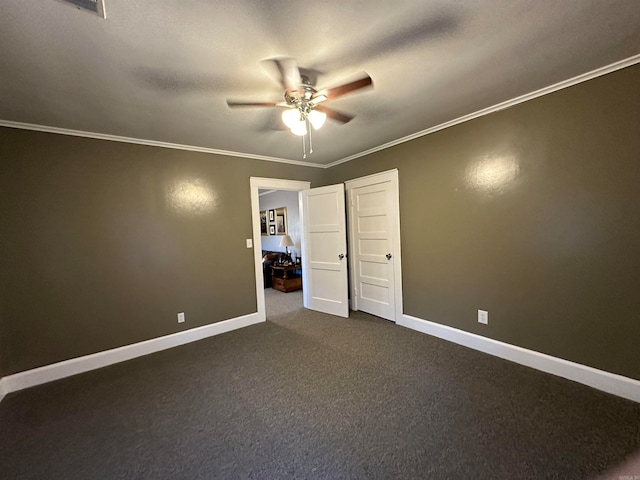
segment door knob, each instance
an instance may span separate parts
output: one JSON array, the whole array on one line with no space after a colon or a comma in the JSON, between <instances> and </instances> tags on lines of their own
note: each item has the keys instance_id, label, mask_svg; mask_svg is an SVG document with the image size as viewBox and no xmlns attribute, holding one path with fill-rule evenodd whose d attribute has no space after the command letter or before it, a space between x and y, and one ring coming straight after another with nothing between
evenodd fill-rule
<instances>
[{"instance_id":1,"label":"door knob","mask_svg":"<svg viewBox=\"0 0 640 480\"><path fill-rule=\"evenodd\" d=\"M387 253L386 256L386 257L389 261L392 257L392 254L391 253Z\"/></svg>"},{"instance_id":2,"label":"door knob","mask_svg":"<svg viewBox=\"0 0 640 480\"><path fill-rule=\"evenodd\" d=\"M341 261L344 257L344 254L339 254L338 256Z\"/></svg>"}]
</instances>

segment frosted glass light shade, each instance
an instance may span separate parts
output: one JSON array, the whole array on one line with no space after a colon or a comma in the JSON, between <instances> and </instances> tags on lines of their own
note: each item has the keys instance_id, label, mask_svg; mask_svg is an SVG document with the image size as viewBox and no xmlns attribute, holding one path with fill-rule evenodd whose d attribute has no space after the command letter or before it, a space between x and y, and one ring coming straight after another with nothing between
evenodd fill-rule
<instances>
[{"instance_id":1,"label":"frosted glass light shade","mask_svg":"<svg viewBox=\"0 0 640 480\"><path fill-rule=\"evenodd\" d=\"M291 128L291 132L295 135L300 136L305 136L307 132L306 121L302 120L294 124Z\"/></svg>"},{"instance_id":2,"label":"frosted glass light shade","mask_svg":"<svg viewBox=\"0 0 640 480\"><path fill-rule=\"evenodd\" d=\"M323 112L315 110L311 110L308 115L309 120L315 130L319 130L324 124L326 120L327 115Z\"/></svg>"},{"instance_id":3,"label":"frosted glass light shade","mask_svg":"<svg viewBox=\"0 0 640 480\"><path fill-rule=\"evenodd\" d=\"M299 123L301 115L299 110L295 108L291 108L283 111L281 116L284 123L289 129L293 128L295 124Z\"/></svg>"}]
</instances>

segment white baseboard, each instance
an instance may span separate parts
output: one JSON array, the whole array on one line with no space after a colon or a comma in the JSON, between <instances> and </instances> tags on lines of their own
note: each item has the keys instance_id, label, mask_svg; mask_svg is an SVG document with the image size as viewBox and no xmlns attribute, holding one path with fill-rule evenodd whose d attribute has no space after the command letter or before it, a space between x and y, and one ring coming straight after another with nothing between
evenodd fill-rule
<instances>
[{"instance_id":1,"label":"white baseboard","mask_svg":"<svg viewBox=\"0 0 640 480\"><path fill-rule=\"evenodd\" d=\"M6 394L16 391L45 383L103 367L160 351L189 343L265 321L257 313L254 313L172 334L80 357L67 360L7 376L0 379L0 402Z\"/></svg>"},{"instance_id":2,"label":"white baseboard","mask_svg":"<svg viewBox=\"0 0 640 480\"><path fill-rule=\"evenodd\" d=\"M566 378L633 401L640 402L640 381L548 355L509 344L471 333L404 314L396 324L427 334L561 377ZM263 322L257 312L251 314L122 347L64 361L0 378L0 401L9 393L142 356L189 343L244 327Z\"/></svg>"},{"instance_id":3,"label":"white baseboard","mask_svg":"<svg viewBox=\"0 0 640 480\"><path fill-rule=\"evenodd\" d=\"M8 392L5 389L5 382L4 378L0 378L0 403L4 397Z\"/></svg>"},{"instance_id":4,"label":"white baseboard","mask_svg":"<svg viewBox=\"0 0 640 480\"><path fill-rule=\"evenodd\" d=\"M402 326L446 340L523 365L571 380L640 403L640 381L548 355L488 338L461 330L404 314L398 324Z\"/></svg>"}]
</instances>

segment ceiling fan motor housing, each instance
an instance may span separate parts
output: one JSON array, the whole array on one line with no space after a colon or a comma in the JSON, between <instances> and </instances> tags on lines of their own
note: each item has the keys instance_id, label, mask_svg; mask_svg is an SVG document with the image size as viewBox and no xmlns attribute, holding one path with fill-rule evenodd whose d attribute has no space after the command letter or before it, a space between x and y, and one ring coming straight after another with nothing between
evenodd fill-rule
<instances>
[{"instance_id":1,"label":"ceiling fan motor housing","mask_svg":"<svg viewBox=\"0 0 640 480\"><path fill-rule=\"evenodd\" d=\"M302 82L300 86L296 89L286 89L284 97L287 103L291 105L299 108L303 105L300 104L308 104L311 100L313 96L317 91L314 87L309 84L303 82L308 82L308 78L307 80L306 77L302 77Z\"/></svg>"}]
</instances>

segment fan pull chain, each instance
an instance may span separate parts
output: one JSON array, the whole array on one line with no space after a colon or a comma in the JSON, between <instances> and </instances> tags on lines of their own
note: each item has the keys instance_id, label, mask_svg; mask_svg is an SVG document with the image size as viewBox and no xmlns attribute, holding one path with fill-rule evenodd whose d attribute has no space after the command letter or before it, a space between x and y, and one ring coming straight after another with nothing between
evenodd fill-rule
<instances>
[{"instance_id":1,"label":"fan pull chain","mask_svg":"<svg viewBox=\"0 0 640 480\"><path fill-rule=\"evenodd\" d=\"M303 159L306 159L306 149L305 140L305 136L300 137L302 138L303 152Z\"/></svg>"}]
</instances>

